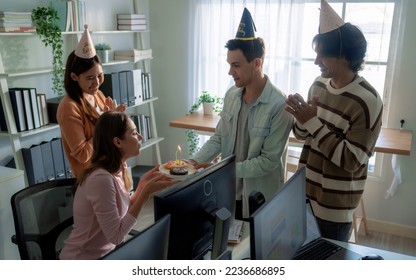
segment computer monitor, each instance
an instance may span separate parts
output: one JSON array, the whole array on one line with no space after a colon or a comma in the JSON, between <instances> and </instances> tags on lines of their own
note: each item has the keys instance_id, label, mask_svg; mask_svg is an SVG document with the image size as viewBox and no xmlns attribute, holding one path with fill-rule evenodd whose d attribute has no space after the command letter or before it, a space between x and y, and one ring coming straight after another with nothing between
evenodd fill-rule
<instances>
[{"instance_id":1,"label":"computer monitor","mask_svg":"<svg viewBox=\"0 0 416 280\"><path fill-rule=\"evenodd\" d=\"M255 211L250 217L250 258L254 260L290 260L301 246L306 238L306 211L305 207L306 193L306 187L305 168L303 167L296 172L278 191L274 196Z\"/></svg>"},{"instance_id":2,"label":"computer monitor","mask_svg":"<svg viewBox=\"0 0 416 280\"><path fill-rule=\"evenodd\" d=\"M104 260L166 260L167 258L170 226L170 215L166 215L144 230L129 239L118 247L101 258Z\"/></svg>"},{"instance_id":3,"label":"computer monitor","mask_svg":"<svg viewBox=\"0 0 416 280\"><path fill-rule=\"evenodd\" d=\"M192 259L203 259L211 250L211 259L217 259L227 248L228 236L231 218L234 212L235 200L236 172L235 174L235 156L233 155L195 174L154 196L154 210L155 220L159 219L167 214L171 214L171 226L168 255L168 259L177 259L181 260Z\"/></svg>"}]
</instances>

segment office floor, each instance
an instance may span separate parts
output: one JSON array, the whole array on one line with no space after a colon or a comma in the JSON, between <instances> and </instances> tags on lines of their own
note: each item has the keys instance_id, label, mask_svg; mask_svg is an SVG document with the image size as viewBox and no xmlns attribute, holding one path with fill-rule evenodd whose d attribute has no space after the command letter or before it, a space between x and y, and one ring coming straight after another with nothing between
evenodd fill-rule
<instances>
[{"instance_id":1,"label":"office floor","mask_svg":"<svg viewBox=\"0 0 416 280\"><path fill-rule=\"evenodd\" d=\"M407 255L416 256L416 239L409 238L383 233L373 231L369 231L367 235L364 236L360 228L359 236L359 240L358 244L384 250L390 251Z\"/></svg>"}]
</instances>

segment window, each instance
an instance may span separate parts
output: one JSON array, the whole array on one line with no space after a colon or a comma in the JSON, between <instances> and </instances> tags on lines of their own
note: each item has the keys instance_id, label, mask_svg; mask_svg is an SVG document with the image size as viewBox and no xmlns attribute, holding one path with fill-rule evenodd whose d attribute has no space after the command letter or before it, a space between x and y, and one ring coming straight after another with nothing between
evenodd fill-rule
<instances>
[{"instance_id":1,"label":"window","mask_svg":"<svg viewBox=\"0 0 416 280\"><path fill-rule=\"evenodd\" d=\"M315 53L312 48L312 40L318 31L320 1L314 0L257 0L235 1L231 0L215 1L198 0L192 2L193 20L192 24L193 30L191 38L191 47L193 58L191 85L195 99L204 89L218 96L223 96L227 90L233 83L228 74L228 65L226 61L226 49L224 45L228 39L234 38L244 6L250 10L257 29L256 34L264 39L266 44L266 54L264 66L264 71L276 86L288 94L297 92L306 97L309 88L313 80L320 74L319 69L314 63ZM368 42L366 62L364 70L360 72L378 91L384 99L384 110L388 110L390 79L395 53L391 38L399 19L398 7L402 0L368 0L364 1L354 0L329 0L331 6L344 20L360 27ZM380 168L375 166L380 160L373 158L370 162L369 172L379 172ZM385 111L384 118L388 117Z\"/></svg>"}]
</instances>

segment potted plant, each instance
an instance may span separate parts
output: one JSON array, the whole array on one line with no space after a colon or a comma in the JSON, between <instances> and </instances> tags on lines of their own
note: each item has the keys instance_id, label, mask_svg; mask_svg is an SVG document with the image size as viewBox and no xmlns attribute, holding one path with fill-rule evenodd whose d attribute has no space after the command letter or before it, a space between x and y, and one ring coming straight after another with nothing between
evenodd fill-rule
<instances>
[{"instance_id":1,"label":"potted plant","mask_svg":"<svg viewBox=\"0 0 416 280\"><path fill-rule=\"evenodd\" d=\"M223 99L219 97L213 96L206 91L202 91L202 96L201 94L195 104L193 104L189 112L190 113L192 113L196 111L201 105L202 104L203 105L204 115L212 115L213 112L217 112L221 111L221 110Z\"/></svg>"},{"instance_id":2,"label":"potted plant","mask_svg":"<svg viewBox=\"0 0 416 280\"><path fill-rule=\"evenodd\" d=\"M220 112L222 108L223 98L219 97L213 96L206 91L203 91L199 97L195 104L192 105L190 111L189 109L189 114L191 114L199 109L200 106L203 105L204 115L211 115L215 112ZM189 156L194 154L199 150L199 146L198 148L200 138L197 133L193 130L187 130L186 132L189 148Z\"/></svg>"},{"instance_id":3,"label":"potted plant","mask_svg":"<svg viewBox=\"0 0 416 280\"><path fill-rule=\"evenodd\" d=\"M95 47L97 54L100 58L102 63L108 63L109 61L109 50L111 50L111 46L109 44L105 43L99 43L95 45Z\"/></svg>"},{"instance_id":4,"label":"potted plant","mask_svg":"<svg viewBox=\"0 0 416 280\"><path fill-rule=\"evenodd\" d=\"M52 90L60 97L64 92L63 88L64 82L63 83L64 73L64 66L62 58L63 54L63 40L61 34L61 30L58 24L59 18L57 10L49 6L44 7L37 7L32 10L31 18L36 28L36 33L41 39L45 46L51 46L53 59L52 60L53 67L52 68L52 76L53 86Z\"/></svg>"}]
</instances>

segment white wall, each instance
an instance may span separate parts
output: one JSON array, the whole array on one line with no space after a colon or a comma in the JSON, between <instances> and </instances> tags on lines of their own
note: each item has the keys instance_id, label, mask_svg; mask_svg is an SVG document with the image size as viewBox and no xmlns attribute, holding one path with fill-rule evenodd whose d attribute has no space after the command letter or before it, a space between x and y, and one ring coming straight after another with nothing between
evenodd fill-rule
<instances>
[{"instance_id":1,"label":"white wall","mask_svg":"<svg viewBox=\"0 0 416 280\"><path fill-rule=\"evenodd\" d=\"M365 192L365 203L367 210L367 214L372 219L416 227L416 216L415 212L416 198L416 149L415 140L413 140L412 147L412 152L410 156L399 156L398 161L401 165L402 177L403 182L398 188L396 194L392 198L386 199L384 197L385 191L389 188L393 175L391 171L391 155L385 157L383 175L382 181L370 181ZM416 122L416 116L415 103L416 92L414 84L415 76L416 55L414 51L416 48L416 33L414 29L416 25L416 18L413 16L416 11L416 1L406 1L407 7L403 16L406 20L406 24L403 28L404 36L404 41L401 43L400 58L397 64L398 68L393 85L393 93L390 103L389 122L384 126L389 127L399 128L401 119L405 120L404 128L413 130L413 138L415 138Z\"/></svg>"},{"instance_id":2,"label":"white wall","mask_svg":"<svg viewBox=\"0 0 416 280\"><path fill-rule=\"evenodd\" d=\"M165 137L166 141L162 142L161 148L162 160L164 162L172 159L175 155L176 148L178 144L186 148L187 144L185 130L169 127L169 121L187 113L191 105L189 100L188 75L187 76L189 62L188 31L188 4L189 0L151 0L149 8L150 10L150 26L151 30L150 39L154 58L152 61L152 74L154 94L160 97L159 101L155 103L157 115L157 121L158 131L161 136ZM183 151L188 151L184 148Z\"/></svg>"}]
</instances>

